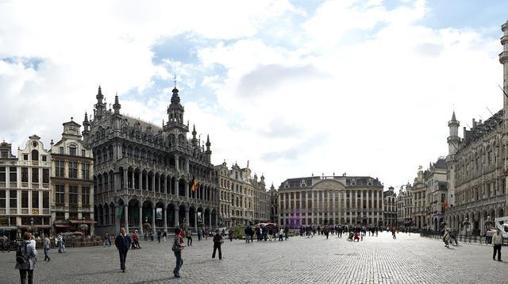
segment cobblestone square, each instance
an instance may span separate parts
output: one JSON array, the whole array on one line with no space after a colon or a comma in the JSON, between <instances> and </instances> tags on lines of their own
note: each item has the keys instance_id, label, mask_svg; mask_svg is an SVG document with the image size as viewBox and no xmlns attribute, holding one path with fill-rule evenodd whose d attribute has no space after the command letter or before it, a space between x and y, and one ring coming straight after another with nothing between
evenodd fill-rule
<instances>
[{"instance_id":1,"label":"cobblestone square","mask_svg":"<svg viewBox=\"0 0 508 284\"><path fill-rule=\"evenodd\" d=\"M288 241L258 242L247 244L242 240L226 241L223 247L224 260L211 259L212 247L211 238L198 242L195 237L193 246L185 248L183 256L184 262L180 279L173 278L174 258L170 249L171 242L141 242L142 250L129 250L126 273L122 273L119 268L118 253L114 247L69 248L64 254L58 254L55 249L51 251L51 262L47 263L43 261L43 253L40 249L34 278L36 283L508 283L508 262L492 261L492 247L473 244L464 244L446 249L440 241L420 237L417 233L409 235L400 233L395 241L389 233L382 233L377 237L366 237L363 242L351 242L332 234L328 240L321 235L310 238L292 237ZM11 252L1 254L0 267L2 274L2 283L18 283L18 271L14 270L15 254ZM504 258L507 259L508 253L504 247Z\"/></svg>"}]
</instances>

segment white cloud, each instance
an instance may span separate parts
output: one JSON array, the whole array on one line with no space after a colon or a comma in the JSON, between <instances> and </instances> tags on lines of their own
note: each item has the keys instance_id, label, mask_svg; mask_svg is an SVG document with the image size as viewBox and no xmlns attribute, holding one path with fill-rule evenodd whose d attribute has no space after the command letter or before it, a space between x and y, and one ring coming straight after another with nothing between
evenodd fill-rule
<instances>
[{"instance_id":1,"label":"white cloud","mask_svg":"<svg viewBox=\"0 0 508 284\"><path fill-rule=\"evenodd\" d=\"M378 177L388 185L396 186L412 179L419 164L425 165L446 153L447 122L454 107L463 125L473 117L482 116L485 120L489 114L486 107L496 112L502 105L497 85L501 80L501 67L496 58L501 48L497 39L484 36L481 30L426 27L422 22L427 12L425 1L405 3L393 9L386 9L381 1L326 1L312 13L283 1L217 1L143 2L143 7L136 1L70 3L66 2L7 2L0 5L0 58L39 58L43 61L36 69L16 60L0 61L0 99L10 106L0 114L2 125L0 136L20 146L26 137L36 132L48 140L59 138L62 122L72 116L81 122L83 111L92 109L97 85L101 83L110 103L115 92L119 92L123 111L159 125L164 117L170 94L164 93L152 97L123 99L122 94L133 89L143 93L156 84L154 79L171 80L173 69L185 80L181 92L187 119L195 122L202 139L210 132L214 162L237 161L243 165L249 159L252 168L277 184L286 178L314 174L344 173ZM197 50L198 63L184 63L168 59L161 65L154 64L152 47L160 40L185 32L191 33L212 43ZM224 74L209 74L205 71L218 64L224 66ZM199 96L195 89L206 90L214 96L214 100Z\"/></svg>"}]
</instances>

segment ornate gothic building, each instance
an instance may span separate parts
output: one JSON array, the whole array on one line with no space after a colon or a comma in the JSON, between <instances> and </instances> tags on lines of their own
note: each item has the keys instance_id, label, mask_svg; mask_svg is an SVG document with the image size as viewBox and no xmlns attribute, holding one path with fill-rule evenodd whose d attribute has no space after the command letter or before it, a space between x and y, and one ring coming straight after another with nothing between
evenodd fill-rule
<instances>
[{"instance_id":1,"label":"ornate gothic building","mask_svg":"<svg viewBox=\"0 0 508 284\"><path fill-rule=\"evenodd\" d=\"M488 226L497 217L505 216L508 209L508 194L506 184L506 180L508 176L508 20L502 27L503 35L500 40L504 50L499 54L499 62L503 64L504 84L504 107L484 122L472 120L472 127L468 130L464 127L462 139L458 134L459 123L454 112L448 124L450 134L448 138L449 152L447 157L449 189L448 196L448 202L449 208L446 213L446 221L454 229L459 230L465 234L483 234Z\"/></svg>"},{"instance_id":2,"label":"ornate gothic building","mask_svg":"<svg viewBox=\"0 0 508 284\"><path fill-rule=\"evenodd\" d=\"M104 97L99 86L93 119L88 119L87 113L83 122L84 129L82 133L85 142L92 147L94 158L95 217L97 223L96 230L98 234L106 232L115 233L119 231L120 226L124 226L129 230L137 229L142 233L150 234L184 224L196 229L202 225L208 227L217 225L219 198L217 180L211 160L211 144L208 137L205 145L201 145L196 136L195 126L192 132L192 138L188 140L189 124L184 124L184 108L180 103L179 91L175 87L172 91L171 103L167 109L167 123L159 126L130 117L120 113L121 106L116 95L113 110L107 109Z\"/></svg>"}]
</instances>

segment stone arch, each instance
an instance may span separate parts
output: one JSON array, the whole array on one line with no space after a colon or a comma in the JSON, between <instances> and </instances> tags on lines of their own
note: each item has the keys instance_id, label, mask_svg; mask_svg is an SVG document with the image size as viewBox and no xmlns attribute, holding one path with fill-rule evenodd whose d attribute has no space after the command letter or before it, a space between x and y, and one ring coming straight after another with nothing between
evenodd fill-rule
<instances>
[{"instance_id":1,"label":"stone arch","mask_svg":"<svg viewBox=\"0 0 508 284\"><path fill-rule=\"evenodd\" d=\"M112 201L109 206L110 210L111 222L112 225L115 225L116 223L116 208L114 203Z\"/></svg>"},{"instance_id":2,"label":"stone arch","mask_svg":"<svg viewBox=\"0 0 508 284\"><path fill-rule=\"evenodd\" d=\"M148 175L147 177L147 172L144 168L142 172L141 186L142 190L148 190L147 185Z\"/></svg>"},{"instance_id":3,"label":"stone arch","mask_svg":"<svg viewBox=\"0 0 508 284\"><path fill-rule=\"evenodd\" d=\"M140 172L139 168L135 168L134 171L134 183L133 185L135 189L137 189L141 190L140 177L141 170Z\"/></svg>"},{"instance_id":4,"label":"stone arch","mask_svg":"<svg viewBox=\"0 0 508 284\"><path fill-rule=\"evenodd\" d=\"M133 189L134 187L133 179L134 175L134 171L133 167L129 166L127 170L127 186L129 189Z\"/></svg>"},{"instance_id":5,"label":"stone arch","mask_svg":"<svg viewBox=\"0 0 508 284\"><path fill-rule=\"evenodd\" d=\"M143 224L147 223L152 224L154 219L153 212L154 205L152 201L150 200L146 200L143 202L142 213L142 220Z\"/></svg>"},{"instance_id":6,"label":"stone arch","mask_svg":"<svg viewBox=\"0 0 508 284\"><path fill-rule=\"evenodd\" d=\"M159 200L156 204L155 208L156 214L155 218L155 222L157 230L160 230L164 228L164 211L166 207L163 202Z\"/></svg>"},{"instance_id":7,"label":"stone arch","mask_svg":"<svg viewBox=\"0 0 508 284\"><path fill-rule=\"evenodd\" d=\"M110 217L110 213L109 206L106 202L106 205L105 203L103 208L104 216L104 225L109 225L111 224Z\"/></svg>"},{"instance_id":8,"label":"stone arch","mask_svg":"<svg viewBox=\"0 0 508 284\"><path fill-rule=\"evenodd\" d=\"M175 208L176 208L175 204L171 203L170 202L167 206L166 211L167 209L167 226L170 227L175 227Z\"/></svg>"},{"instance_id":9,"label":"stone arch","mask_svg":"<svg viewBox=\"0 0 508 284\"><path fill-rule=\"evenodd\" d=\"M183 225L185 225L186 209L187 208L185 204L180 204L179 209L179 222L180 226Z\"/></svg>"},{"instance_id":10,"label":"stone arch","mask_svg":"<svg viewBox=\"0 0 508 284\"><path fill-rule=\"evenodd\" d=\"M194 206L190 206L189 209L189 226L191 227L195 227L197 226L196 222L197 217L196 219L197 214L196 210Z\"/></svg>"},{"instance_id":11,"label":"stone arch","mask_svg":"<svg viewBox=\"0 0 508 284\"><path fill-rule=\"evenodd\" d=\"M131 230L137 228L138 230L141 226L140 225L140 218L139 218L141 202L137 198L133 198L129 200L128 205L128 217L129 227Z\"/></svg>"},{"instance_id":12,"label":"stone arch","mask_svg":"<svg viewBox=\"0 0 508 284\"><path fill-rule=\"evenodd\" d=\"M180 178L178 184L178 195L181 196L185 196L186 184L186 182L184 178Z\"/></svg>"}]
</instances>

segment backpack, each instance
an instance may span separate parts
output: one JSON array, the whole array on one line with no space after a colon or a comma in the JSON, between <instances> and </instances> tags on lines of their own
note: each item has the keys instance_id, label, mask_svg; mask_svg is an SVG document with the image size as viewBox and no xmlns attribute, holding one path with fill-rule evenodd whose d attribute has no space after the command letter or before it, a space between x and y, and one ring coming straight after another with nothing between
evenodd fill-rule
<instances>
[{"instance_id":1,"label":"backpack","mask_svg":"<svg viewBox=\"0 0 508 284\"><path fill-rule=\"evenodd\" d=\"M25 241L24 243L18 244L16 252L16 263L19 264L22 268L30 265L29 261L29 257L27 251L27 244Z\"/></svg>"}]
</instances>

